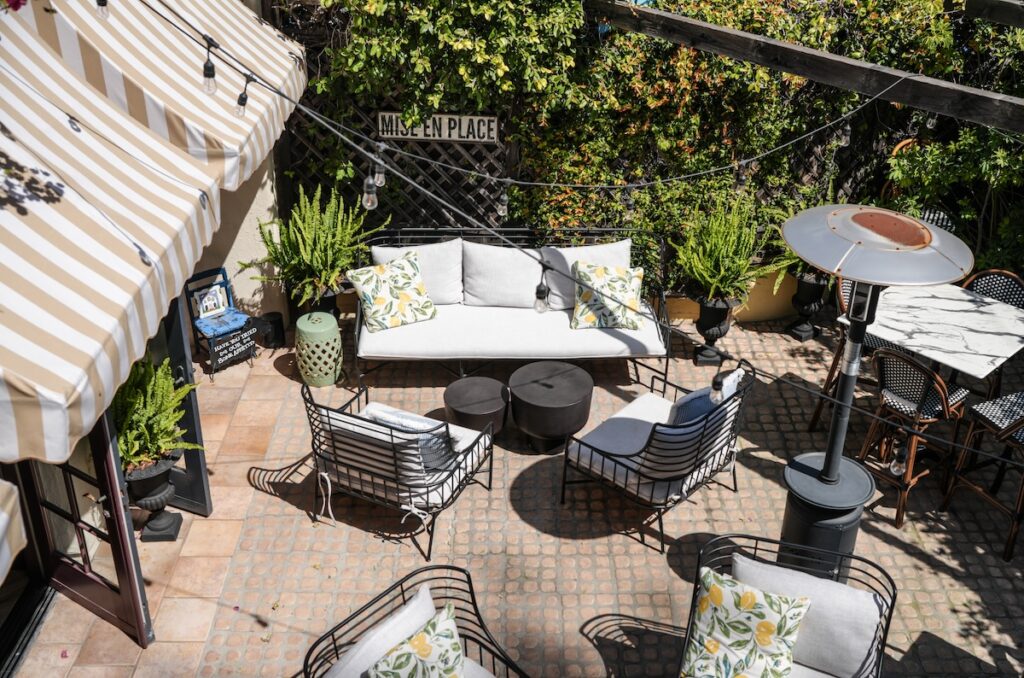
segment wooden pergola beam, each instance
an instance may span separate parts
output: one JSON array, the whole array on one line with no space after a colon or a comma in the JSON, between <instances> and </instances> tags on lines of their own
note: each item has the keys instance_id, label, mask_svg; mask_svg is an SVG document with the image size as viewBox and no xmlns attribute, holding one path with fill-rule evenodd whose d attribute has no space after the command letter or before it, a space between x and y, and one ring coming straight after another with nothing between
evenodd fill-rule
<instances>
[{"instance_id":1,"label":"wooden pergola beam","mask_svg":"<svg viewBox=\"0 0 1024 678\"><path fill-rule=\"evenodd\" d=\"M806 78L813 81L943 115L1015 132L1024 132L1024 99L907 72L696 20L688 17L617 0L585 0L587 8L597 17L605 19L614 26L716 54L752 63Z\"/></svg>"},{"instance_id":2,"label":"wooden pergola beam","mask_svg":"<svg viewBox=\"0 0 1024 678\"><path fill-rule=\"evenodd\" d=\"M966 12L969 16L1015 27L1024 27L1024 3L1020 0L966 0Z\"/></svg>"}]
</instances>

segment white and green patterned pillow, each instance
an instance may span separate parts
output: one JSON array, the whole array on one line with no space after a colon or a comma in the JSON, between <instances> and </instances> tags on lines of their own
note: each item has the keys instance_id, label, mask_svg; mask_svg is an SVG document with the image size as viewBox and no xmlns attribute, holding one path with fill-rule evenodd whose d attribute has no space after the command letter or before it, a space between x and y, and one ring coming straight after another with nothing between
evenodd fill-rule
<instances>
[{"instance_id":1,"label":"white and green patterned pillow","mask_svg":"<svg viewBox=\"0 0 1024 678\"><path fill-rule=\"evenodd\" d=\"M641 328L640 297L644 269L601 266L578 261L572 264L572 273L576 281L576 301L571 324L572 329L589 328L616 328L637 330ZM585 283L587 288L579 283Z\"/></svg>"},{"instance_id":2,"label":"white and green patterned pillow","mask_svg":"<svg viewBox=\"0 0 1024 678\"><path fill-rule=\"evenodd\" d=\"M689 631L681 676L685 678L731 678L742 675L752 678L782 678L789 675L792 668L792 653L800 624L810 605L809 597L796 598L769 593L741 583L730 576L702 567L693 626Z\"/></svg>"},{"instance_id":3,"label":"white and green patterned pillow","mask_svg":"<svg viewBox=\"0 0 1024 678\"><path fill-rule=\"evenodd\" d=\"M391 650L367 671L368 678L443 678L462 676L465 662L455 620L454 606L450 602L417 632Z\"/></svg>"},{"instance_id":4,"label":"white and green patterned pillow","mask_svg":"<svg viewBox=\"0 0 1024 678\"><path fill-rule=\"evenodd\" d=\"M364 324L370 332L374 332L431 319L436 316L436 308L427 294L422 280L416 251L411 251L388 263L348 271L346 275L356 289L362 308Z\"/></svg>"}]
</instances>

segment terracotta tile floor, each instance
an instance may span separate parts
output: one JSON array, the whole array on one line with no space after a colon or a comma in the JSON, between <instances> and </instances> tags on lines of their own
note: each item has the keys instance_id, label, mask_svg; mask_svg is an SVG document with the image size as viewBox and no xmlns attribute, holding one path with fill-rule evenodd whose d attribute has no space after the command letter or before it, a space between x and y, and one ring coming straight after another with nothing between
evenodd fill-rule
<instances>
[{"instance_id":1,"label":"terracotta tile floor","mask_svg":"<svg viewBox=\"0 0 1024 678\"><path fill-rule=\"evenodd\" d=\"M22 676L134 676L294 675L310 643L348 612L403 574L424 564L397 515L339 495L333 502L338 525L312 522L313 496L308 431L290 351L265 352L252 366L239 365L202 383L199 394L208 446L214 513L207 519L188 517L176 544L139 544L157 642L145 651L63 598L53 608L22 669ZM752 396L742 431L738 494L718 484L705 488L666 516L667 556L641 544L633 531L646 515L603 488L582 486L571 490L565 507L558 504L561 457L532 454L514 428L498 436L493 490L474 485L439 520L433 560L467 567L472 573L489 627L533 676L673 675L678 666L698 547L710 535L736 531L777 537L785 504L780 472L791 455L824 447L825 432L806 433L813 397L790 387L761 383ZM911 496L907 525L893 529L894 493L882 492L864 522L856 552L880 562L897 580L901 592L889 639L887 675L1019 675L1024 667L1024 543L1011 564L999 559L1006 521L973 497L960 496L949 514L939 514L938 482L928 478ZM831 355L832 335L801 345L780 334L781 325L765 324L733 329L721 346L797 383L820 384ZM380 370L368 378L373 398L421 413L438 415L449 374L436 365L404 364ZM586 364L598 383L589 426L594 426L637 393L622 362ZM713 371L680 358L672 366L674 379L691 387L707 384ZM1010 367L1005 388L1020 390L1023 371L1019 362ZM854 415L850 450L865 434L865 418ZM318 397L340 404L350 389L322 389ZM506 378L513 367L502 366L484 372Z\"/></svg>"}]
</instances>

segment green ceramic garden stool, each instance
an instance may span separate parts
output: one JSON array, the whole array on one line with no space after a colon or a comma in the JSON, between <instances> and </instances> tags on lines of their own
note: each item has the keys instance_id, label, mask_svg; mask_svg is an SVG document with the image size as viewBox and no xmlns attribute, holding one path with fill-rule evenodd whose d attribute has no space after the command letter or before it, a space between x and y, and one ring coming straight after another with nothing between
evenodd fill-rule
<instances>
[{"instance_id":1,"label":"green ceramic garden stool","mask_svg":"<svg viewBox=\"0 0 1024 678\"><path fill-rule=\"evenodd\" d=\"M340 329L336 319L331 313L313 312L301 316L297 321L296 344L296 358L301 376L304 382L310 386L317 387L328 386L336 383L342 373L342 345Z\"/></svg>"}]
</instances>

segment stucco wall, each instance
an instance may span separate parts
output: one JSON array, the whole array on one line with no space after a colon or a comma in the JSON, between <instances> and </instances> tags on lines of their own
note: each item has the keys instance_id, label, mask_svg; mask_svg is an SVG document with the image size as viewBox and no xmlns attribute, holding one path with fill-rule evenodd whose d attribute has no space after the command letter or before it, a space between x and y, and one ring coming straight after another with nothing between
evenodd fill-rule
<instances>
[{"instance_id":1,"label":"stucco wall","mask_svg":"<svg viewBox=\"0 0 1024 678\"><path fill-rule=\"evenodd\" d=\"M285 296L279 287L251 279L260 273L254 268L240 273L239 262L257 259L266 254L259 236L258 223L276 219L278 212L272 158L268 157L248 181L235 191L223 191L221 198L221 219L220 226L196 267L197 271L224 266L232 283L237 306L251 314L258 315L272 310L287 313Z\"/></svg>"}]
</instances>

